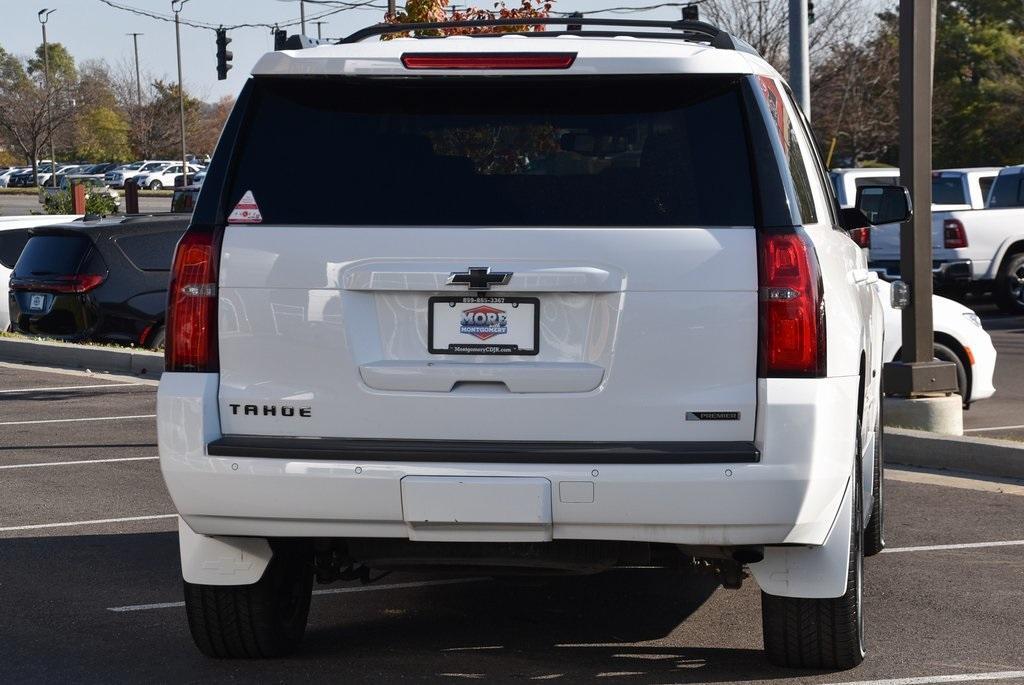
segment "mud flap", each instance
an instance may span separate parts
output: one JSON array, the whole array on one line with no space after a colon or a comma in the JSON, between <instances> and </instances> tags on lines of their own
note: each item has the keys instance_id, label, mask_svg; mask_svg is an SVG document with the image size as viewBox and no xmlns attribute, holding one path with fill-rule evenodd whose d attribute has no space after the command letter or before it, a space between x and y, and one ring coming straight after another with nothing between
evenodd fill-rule
<instances>
[{"instance_id":1,"label":"mud flap","mask_svg":"<svg viewBox=\"0 0 1024 685\"><path fill-rule=\"evenodd\" d=\"M237 537L211 537L196 533L179 517L179 543L183 580L193 584L227 586L250 585L260 580L272 557L272 551L267 540L263 538Z\"/></svg>"},{"instance_id":2,"label":"mud flap","mask_svg":"<svg viewBox=\"0 0 1024 685\"><path fill-rule=\"evenodd\" d=\"M763 561L749 565L749 570L763 591L771 595L800 598L834 598L842 596L847 589L851 536L851 520L853 504L853 486L852 479L847 484L841 505L824 544L819 546L765 547Z\"/></svg>"}]
</instances>

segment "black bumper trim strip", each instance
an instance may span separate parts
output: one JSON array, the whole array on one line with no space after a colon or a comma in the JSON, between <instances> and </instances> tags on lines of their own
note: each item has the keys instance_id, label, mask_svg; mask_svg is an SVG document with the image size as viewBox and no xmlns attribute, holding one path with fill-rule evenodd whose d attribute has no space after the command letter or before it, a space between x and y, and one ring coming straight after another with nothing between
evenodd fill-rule
<instances>
[{"instance_id":1,"label":"black bumper trim strip","mask_svg":"<svg viewBox=\"0 0 1024 685\"><path fill-rule=\"evenodd\" d=\"M210 456L227 457L308 460L446 462L612 464L670 464L757 463L760 459L760 452L751 442L674 442L460 441L276 437L230 435L210 442L206 451Z\"/></svg>"}]
</instances>

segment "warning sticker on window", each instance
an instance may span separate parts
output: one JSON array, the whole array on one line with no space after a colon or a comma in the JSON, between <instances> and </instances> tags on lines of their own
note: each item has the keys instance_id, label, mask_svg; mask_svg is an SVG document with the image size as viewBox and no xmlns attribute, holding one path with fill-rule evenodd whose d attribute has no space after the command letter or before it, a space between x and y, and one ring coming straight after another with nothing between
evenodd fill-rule
<instances>
[{"instance_id":1,"label":"warning sticker on window","mask_svg":"<svg viewBox=\"0 0 1024 685\"><path fill-rule=\"evenodd\" d=\"M227 218L227 223L232 224L253 224L262 222L262 216L251 191L246 191Z\"/></svg>"}]
</instances>

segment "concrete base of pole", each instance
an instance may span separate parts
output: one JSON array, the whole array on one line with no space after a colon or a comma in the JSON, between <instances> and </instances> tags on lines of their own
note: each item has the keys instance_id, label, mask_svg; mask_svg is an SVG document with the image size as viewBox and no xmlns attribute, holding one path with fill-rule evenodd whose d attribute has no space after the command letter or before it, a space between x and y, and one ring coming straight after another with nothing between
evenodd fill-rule
<instances>
[{"instance_id":1,"label":"concrete base of pole","mask_svg":"<svg viewBox=\"0 0 1024 685\"><path fill-rule=\"evenodd\" d=\"M963 436L963 418L962 397L955 395L947 395L911 398L895 397L884 397L884 420L886 426L911 429L947 435Z\"/></svg>"}]
</instances>

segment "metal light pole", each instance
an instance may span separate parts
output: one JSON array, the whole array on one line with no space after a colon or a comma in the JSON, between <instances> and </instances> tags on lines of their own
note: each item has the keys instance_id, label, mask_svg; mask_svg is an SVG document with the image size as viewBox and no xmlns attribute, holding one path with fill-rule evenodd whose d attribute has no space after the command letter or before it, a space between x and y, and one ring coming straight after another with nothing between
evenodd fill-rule
<instances>
[{"instance_id":1,"label":"metal light pole","mask_svg":"<svg viewBox=\"0 0 1024 685\"><path fill-rule=\"evenodd\" d=\"M388 9L387 10L387 15L390 17L394 17L396 14L396 0L388 0L387 5Z\"/></svg>"},{"instance_id":2,"label":"metal light pole","mask_svg":"<svg viewBox=\"0 0 1024 685\"><path fill-rule=\"evenodd\" d=\"M134 54L137 88L137 101L140 111L142 106L141 83L138 46L138 37L145 34L139 33L127 33L133 38L134 48Z\"/></svg>"},{"instance_id":3,"label":"metal light pole","mask_svg":"<svg viewBox=\"0 0 1024 685\"><path fill-rule=\"evenodd\" d=\"M799 105L803 110L806 116L810 117L810 87L809 64L808 27L808 0L789 0L789 46L790 68L790 83Z\"/></svg>"},{"instance_id":4,"label":"metal light pole","mask_svg":"<svg viewBox=\"0 0 1024 685\"><path fill-rule=\"evenodd\" d=\"M317 36L318 40L322 39L322 25L328 22L324 21L319 20L314 22L317 27Z\"/></svg>"},{"instance_id":5,"label":"metal light pole","mask_svg":"<svg viewBox=\"0 0 1024 685\"><path fill-rule=\"evenodd\" d=\"M185 137L185 124L184 95L181 57L179 13L188 0L172 0L171 7L174 14L177 56L177 64L179 95L179 110L182 162L183 184L187 185L187 157Z\"/></svg>"},{"instance_id":6,"label":"metal light pole","mask_svg":"<svg viewBox=\"0 0 1024 685\"><path fill-rule=\"evenodd\" d=\"M304 36L306 33L306 24L304 6L304 1L300 0L300 34Z\"/></svg>"},{"instance_id":7,"label":"metal light pole","mask_svg":"<svg viewBox=\"0 0 1024 685\"><path fill-rule=\"evenodd\" d=\"M885 393L908 397L921 397L931 393L948 393L956 390L955 367L952 363L933 361L933 340L932 295L933 291L931 222L932 102L936 0L900 0L899 15L900 57L900 88L899 159L902 182L910 190L915 210L912 218L901 225L901 274L910 286L910 303L902 313L902 360L885 365Z\"/></svg>"},{"instance_id":8,"label":"metal light pole","mask_svg":"<svg viewBox=\"0 0 1024 685\"><path fill-rule=\"evenodd\" d=\"M44 85L46 93L46 101L47 128L49 141L51 170L50 177L51 186L56 188L56 170L55 147L53 137L51 98L52 94L50 87L48 51L48 46L46 26L49 16L57 10L49 10L44 8L38 12L38 18L41 24L42 32L44 59ZM38 171L36 181L38 183Z\"/></svg>"}]
</instances>

